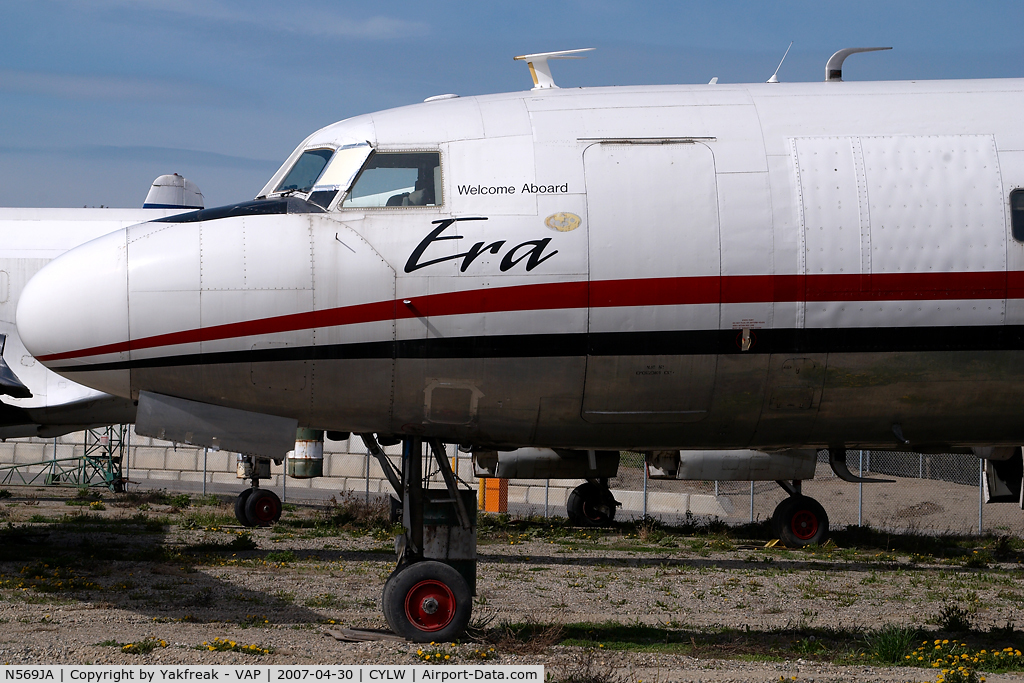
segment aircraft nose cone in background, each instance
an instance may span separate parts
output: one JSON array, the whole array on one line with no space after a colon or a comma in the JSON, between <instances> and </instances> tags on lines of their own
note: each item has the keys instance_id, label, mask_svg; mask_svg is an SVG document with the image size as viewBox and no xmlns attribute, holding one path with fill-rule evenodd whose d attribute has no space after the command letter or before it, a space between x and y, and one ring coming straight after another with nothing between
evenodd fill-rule
<instances>
[{"instance_id":1,"label":"aircraft nose cone in background","mask_svg":"<svg viewBox=\"0 0 1024 683\"><path fill-rule=\"evenodd\" d=\"M87 386L119 396L130 396L129 369L108 365L128 361L128 304L126 230L118 230L80 246L58 257L38 272L25 287L19 301L16 317L18 330L25 347L48 368Z\"/></svg>"}]
</instances>

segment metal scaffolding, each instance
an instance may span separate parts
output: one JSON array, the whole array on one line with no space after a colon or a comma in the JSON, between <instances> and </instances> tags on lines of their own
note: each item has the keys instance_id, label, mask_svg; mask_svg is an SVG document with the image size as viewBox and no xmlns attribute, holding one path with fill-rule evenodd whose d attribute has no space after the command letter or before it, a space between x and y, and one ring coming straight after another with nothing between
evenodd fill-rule
<instances>
[{"instance_id":1,"label":"metal scaffolding","mask_svg":"<svg viewBox=\"0 0 1024 683\"><path fill-rule=\"evenodd\" d=\"M124 492L126 480L123 475L122 464L126 459L130 425L114 425L99 429L84 431L84 446L80 454L75 455L76 446L71 446L72 454L67 457L59 457L57 439L53 439L53 458L33 463L22 463L0 467L0 486L59 486L81 488L104 487L113 492Z\"/></svg>"}]
</instances>

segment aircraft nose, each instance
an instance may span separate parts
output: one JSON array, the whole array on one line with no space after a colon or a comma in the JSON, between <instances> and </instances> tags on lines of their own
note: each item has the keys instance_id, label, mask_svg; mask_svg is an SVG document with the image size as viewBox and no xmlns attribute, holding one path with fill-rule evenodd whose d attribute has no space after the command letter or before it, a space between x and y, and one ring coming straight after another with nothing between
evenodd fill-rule
<instances>
[{"instance_id":1,"label":"aircraft nose","mask_svg":"<svg viewBox=\"0 0 1024 683\"><path fill-rule=\"evenodd\" d=\"M99 390L124 396L130 392L127 369L114 368L107 364L128 361L128 318L126 230L119 230L86 243L60 256L41 269L26 285L19 299L16 322L19 334L28 351L49 368ZM98 365L107 365L107 370L99 371Z\"/></svg>"}]
</instances>

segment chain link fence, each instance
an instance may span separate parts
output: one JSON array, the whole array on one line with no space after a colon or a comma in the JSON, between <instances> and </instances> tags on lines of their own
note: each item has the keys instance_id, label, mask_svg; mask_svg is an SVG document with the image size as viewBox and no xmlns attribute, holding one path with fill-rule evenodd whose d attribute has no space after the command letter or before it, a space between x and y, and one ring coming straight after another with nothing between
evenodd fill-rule
<instances>
[{"instance_id":1,"label":"chain link fence","mask_svg":"<svg viewBox=\"0 0 1024 683\"><path fill-rule=\"evenodd\" d=\"M848 469L864 476L893 479L894 483L851 484L836 477L827 463L827 452L819 453L815 479L802 482L802 493L818 500L826 509L832 528L862 524L881 529L963 533L1016 533L1024 521L1024 512L1015 504L982 505L982 463L973 455L848 450ZM774 482L719 481L714 482L649 479L641 453L623 453L617 476L608 483L621 504L616 519L638 519L647 515L671 523L689 518L720 519L731 525L769 519L775 507L787 494ZM249 484L236 476L236 454L142 438L129 430L124 441L122 468L129 489L163 489L193 493L236 494ZM261 484L278 492L287 501L323 501L340 494L373 497L390 494L390 487L376 459L370 456L360 439L325 442L324 477L305 479L284 478L280 464L271 467L271 480ZM565 516L567 497L580 480L479 480L474 476L471 457L449 444L446 451L460 479L474 489L484 488L485 509L523 515ZM81 432L53 439L12 439L0 444L0 468L16 465L19 471L29 475L43 473L31 483L43 484L53 460L79 457L85 452L86 434ZM430 487L444 487L433 458L423 458ZM388 446L384 450L396 466L400 465L401 445ZM4 481L5 486L20 482Z\"/></svg>"}]
</instances>

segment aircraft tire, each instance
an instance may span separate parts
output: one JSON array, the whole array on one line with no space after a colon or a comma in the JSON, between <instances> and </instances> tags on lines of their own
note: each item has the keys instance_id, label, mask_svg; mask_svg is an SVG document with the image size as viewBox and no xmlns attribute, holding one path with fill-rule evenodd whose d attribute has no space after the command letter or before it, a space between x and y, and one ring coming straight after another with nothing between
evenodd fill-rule
<instances>
[{"instance_id":1,"label":"aircraft tire","mask_svg":"<svg viewBox=\"0 0 1024 683\"><path fill-rule=\"evenodd\" d=\"M391 594L394 584L394 580L400 572L397 569L390 574L385 583L382 592L382 601L381 605L383 614L388 625L394 633L398 634L395 617L393 615L391 609L394 602Z\"/></svg>"},{"instance_id":2,"label":"aircraft tire","mask_svg":"<svg viewBox=\"0 0 1024 683\"><path fill-rule=\"evenodd\" d=\"M608 526L614 521L616 505L611 493L590 482L586 482L574 488L567 499L567 516L574 525L581 526Z\"/></svg>"},{"instance_id":3,"label":"aircraft tire","mask_svg":"<svg viewBox=\"0 0 1024 683\"><path fill-rule=\"evenodd\" d=\"M814 544L820 545L828 539L829 523L826 511L815 499L802 495L788 497L777 506L772 516L772 528L786 547L802 547Z\"/></svg>"},{"instance_id":4,"label":"aircraft tire","mask_svg":"<svg viewBox=\"0 0 1024 683\"><path fill-rule=\"evenodd\" d=\"M252 522L251 526L271 526L280 519L282 512L282 504L280 499L274 492L264 489L256 489L248 498L245 504L245 515Z\"/></svg>"},{"instance_id":5,"label":"aircraft tire","mask_svg":"<svg viewBox=\"0 0 1024 683\"><path fill-rule=\"evenodd\" d=\"M443 642L453 640L464 631L470 620L472 609L472 597L465 579L451 566L437 561L423 561L411 564L386 582L383 597L390 607L385 607L385 617L398 635L414 642Z\"/></svg>"},{"instance_id":6,"label":"aircraft tire","mask_svg":"<svg viewBox=\"0 0 1024 683\"><path fill-rule=\"evenodd\" d=\"M247 517L245 510L246 502L255 489L249 488L244 490L236 497L234 505L234 512L237 519L242 526L251 527L256 525Z\"/></svg>"}]
</instances>

